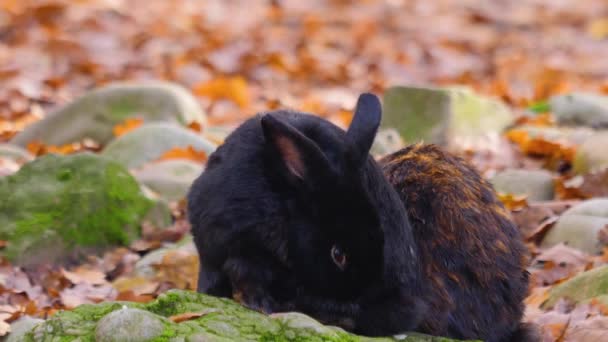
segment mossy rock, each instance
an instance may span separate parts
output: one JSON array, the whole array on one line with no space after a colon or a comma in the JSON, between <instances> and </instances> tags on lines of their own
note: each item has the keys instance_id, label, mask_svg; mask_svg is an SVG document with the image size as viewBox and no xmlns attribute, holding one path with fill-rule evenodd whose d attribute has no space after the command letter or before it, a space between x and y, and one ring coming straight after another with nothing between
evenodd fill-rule
<instances>
[{"instance_id":1,"label":"mossy rock","mask_svg":"<svg viewBox=\"0 0 608 342\"><path fill-rule=\"evenodd\" d=\"M205 152L208 156L215 150L216 145L200 135L191 130L169 123L156 122L143 125L117 138L107 145L101 154L111 159L116 161L129 168L137 168L143 166L145 163L156 160L162 156L165 152L177 148L185 149L191 146L195 151Z\"/></svg>"},{"instance_id":2,"label":"mossy rock","mask_svg":"<svg viewBox=\"0 0 608 342\"><path fill-rule=\"evenodd\" d=\"M549 102L552 111L560 124L579 125L597 128L608 128L608 96L590 93L585 93L580 92L562 95L557 95L551 98Z\"/></svg>"},{"instance_id":3,"label":"mossy rock","mask_svg":"<svg viewBox=\"0 0 608 342\"><path fill-rule=\"evenodd\" d=\"M143 195L138 184L125 168L118 163L91 153L83 153L67 156L45 155L25 165L15 174L0 179L0 239L8 241L8 246L0 252L15 263L23 265L35 263L60 261L72 256L76 256L80 250L100 249L113 245L125 245L139 235L140 222L153 204Z\"/></svg>"},{"instance_id":4,"label":"mossy rock","mask_svg":"<svg viewBox=\"0 0 608 342\"><path fill-rule=\"evenodd\" d=\"M147 122L158 121L171 122L186 125L192 122L196 122L204 126L206 122L206 117L196 99L189 91L179 85L167 82L156 81L144 83L118 82L92 91L80 97L63 107L51 113L42 120L31 125L13 138L11 142L24 147L30 141L36 140L48 145L61 145L90 138L102 144L109 142L113 137L113 127L129 118L140 118Z\"/></svg>"},{"instance_id":5,"label":"mossy rock","mask_svg":"<svg viewBox=\"0 0 608 342\"><path fill-rule=\"evenodd\" d=\"M603 244L599 241L598 234L608 223L608 198L594 198L580 203L565 211L560 217L555 225L545 236L540 246L547 249L560 243L565 243L570 247L575 248L589 254L595 254L601 252Z\"/></svg>"},{"instance_id":6,"label":"mossy rock","mask_svg":"<svg viewBox=\"0 0 608 342\"><path fill-rule=\"evenodd\" d=\"M552 306L561 298L567 298L577 303L587 301L594 298L601 298L602 301L606 299L606 295L608 295L608 266L603 266L582 273L567 281L558 285L551 289L548 300L543 305L544 308L548 308Z\"/></svg>"},{"instance_id":7,"label":"mossy rock","mask_svg":"<svg viewBox=\"0 0 608 342\"><path fill-rule=\"evenodd\" d=\"M582 143L577 149L573 163L573 170L577 173L581 174L591 172L597 172L608 168L608 155L606 148L608 145L608 131L602 131L604 132L599 132L591 136Z\"/></svg>"},{"instance_id":8,"label":"mossy rock","mask_svg":"<svg viewBox=\"0 0 608 342\"><path fill-rule=\"evenodd\" d=\"M193 182L203 171L203 165L186 159L171 159L147 164L141 169L133 171L134 175L139 182L143 184L156 193L162 198L167 201L176 201L185 197Z\"/></svg>"},{"instance_id":9,"label":"mossy rock","mask_svg":"<svg viewBox=\"0 0 608 342\"><path fill-rule=\"evenodd\" d=\"M526 195L529 201L541 201L554 199L554 183L553 176L549 171L543 170L511 169L507 169L495 175L491 180L491 182L497 191L501 193L505 193L517 195Z\"/></svg>"},{"instance_id":10,"label":"mossy rock","mask_svg":"<svg viewBox=\"0 0 608 342\"><path fill-rule=\"evenodd\" d=\"M420 141L448 146L457 147L489 141L498 137L500 132L513 122L513 117L508 108L502 102L492 99L477 95L471 89L462 87L433 88L401 86L388 89L384 96L384 112L382 124L382 128L395 128L408 144Z\"/></svg>"},{"instance_id":11,"label":"mossy rock","mask_svg":"<svg viewBox=\"0 0 608 342\"><path fill-rule=\"evenodd\" d=\"M265 341L270 342L305 341L316 342L398 341L413 342L448 342L456 340L416 334L403 334L398 337L371 338L354 335L336 327L326 326L307 316L299 313L285 313L268 316L248 309L231 300L213 297L189 291L173 290L159 296L156 300L147 304L120 302L112 302L90 305L82 305L71 311L60 311L45 322L35 326L23 338L23 342L70 341L88 342L99 341L163 341ZM176 323L170 317L182 315L191 317Z\"/></svg>"}]
</instances>

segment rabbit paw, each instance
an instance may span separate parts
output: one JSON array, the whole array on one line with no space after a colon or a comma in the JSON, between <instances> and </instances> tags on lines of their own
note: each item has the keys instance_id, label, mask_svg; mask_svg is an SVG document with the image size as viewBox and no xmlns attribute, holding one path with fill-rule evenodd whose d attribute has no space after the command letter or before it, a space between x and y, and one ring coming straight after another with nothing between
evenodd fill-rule
<instances>
[{"instance_id":1,"label":"rabbit paw","mask_svg":"<svg viewBox=\"0 0 608 342\"><path fill-rule=\"evenodd\" d=\"M257 291L253 293L241 294L241 300L244 305L253 310L261 312L266 314L270 314L276 311L277 304L273 298L268 295L259 293L262 291Z\"/></svg>"}]
</instances>

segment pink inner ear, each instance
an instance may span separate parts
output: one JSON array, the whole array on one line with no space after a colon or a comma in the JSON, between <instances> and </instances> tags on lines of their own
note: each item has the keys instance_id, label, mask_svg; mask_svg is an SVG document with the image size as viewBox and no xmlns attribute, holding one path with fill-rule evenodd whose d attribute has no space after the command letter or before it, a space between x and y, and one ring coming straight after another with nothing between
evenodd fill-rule
<instances>
[{"instance_id":1,"label":"pink inner ear","mask_svg":"<svg viewBox=\"0 0 608 342\"><path fill-rule=\"evenodd\" d=\"M303 161L300 153L295 145L291 140L284 137L276 137L276 143L278 148L289 171L302 180L304 177L304 173L305 169Z\"/></svg>"}]
</instances>

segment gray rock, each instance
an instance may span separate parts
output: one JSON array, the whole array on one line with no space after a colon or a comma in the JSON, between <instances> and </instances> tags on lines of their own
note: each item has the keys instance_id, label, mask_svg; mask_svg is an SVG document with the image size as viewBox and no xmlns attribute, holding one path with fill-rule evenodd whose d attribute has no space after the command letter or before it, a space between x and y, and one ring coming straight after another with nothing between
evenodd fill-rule
<instances>
[{"instance_id":1,"label":"gray rock","mask_svg":"<svg viewBox=\"0 0 608 342\"><path fill-rule=\"evenodd\" d=\"M204 126L206 122L206 117L196 99L184 88L175 84L164 82L148 82L144 83L116 83L94 90L75 100L66 106L51 113L42 120L29 126L12 139L12 143L23 146L31 141L36 140L49 145L61 145L90 138L102 144L108 143L113 137L113 127L129 118L135 117L142 118L144 122L165 121L182 124L197 122Z\"/></svg>"},{"instance_id":2,"label":"gray rock","mask_svg":"<svg viewBox=\"0 0 608 342\"><path fill-rule=\"evenodd\" d=\"M608 266L603 266L582 273L552 288L549 293L549 297L547 301L543 303L543 307L546 308L553 306L560 298L568 298L576 303L587 301L594 298L601 298L605 300L605 296L608 295Z\"/></svg>"},{"instance_id":3,"label":"gray rock","mask_svg":"<svg viewBox=\"0 0 608 342\"><path fill-rule=\"evenodd\" d=\"M216 145L192 131L170 123L150 123L144 125L117 138L107 145L101 154L111 159L116 161L129 168L137 168L148 162L156 160L162 156L165 152L175 148L186 148L190 146L196 150L205 152L208 155L215 151Z\"/></svg>"},{"instance_id":4,"label":"gray rock","mask_svg":"<svg viewBox=\"0 0 608 342\"><path fill-rule=\"evenodd\" d=\"M217 145L221 145L229 134L233 131L235 127L225 126L208 126L203 132L203 136L209 140Z\"/></svg>"},{"instance_id":5,"label":"gray rock","mask_svg":"<svg viewBox=\"0 0 608 342\"><path fill-rule=\"evenodd\" d=\"M403 139L395 129L391 128L382 129L378 132L376 136L373 144L371 148L371 154L379 157L384 156L397 151L405 146Z\"/></svg>"},{"instance_id":6,"label":"gray rock","mask_svg":"<svg viewBox=\"0 0 608 342\"><path fill-rule=\"evenodd\" d=\"M554 227L546 234L541 244L541 247L548 248L563 242L569 246L590 254L595 254L601 252L602 246L598 239L598 232L608 224L608 198L597 198L585 201L565 211L561 216Z\"/></svg>"},{"instance_id":7,"label":"gray rock","mask_svg":"<svg viewBox=\"0 0 608 342\"><path fill-rule=\"evenodd\" d=\"M137 180L158 194L165 200L170 201L175 201L184 198L188 191L193 181L200 175L203 170L203 165L184 159L171 159L148 164L138 170L134 170L133 173Z\"/></svg>"},{"instance_id":8,"label":"gray rock","mask_svg":"<svg viewBox=\"0 0 608 342\"><path fill-rule=\"evenodd\" d=\"M590 128L584 127L551 127L529 126L523 125L517 127L518 130L522 130L528 133L531 138L541 138L545 140L559 142L563 142L572 145L579 145L585 142L590 137L594 135L596 131Z\"/></svg>"},{"instance_id":9,"label":"gray rock","mask_svg":"<svg viewBox=\"0 0 608 342\"><path fill-rule=\"evenodd\" d=\"M553 176L549 171L543 170L508 169L495 175L490 181L498 192L517 195L528 195L528 200L535 201L553 200L554 195L554 183Z\"/></svg>"},{"instance_id":10,"label":"gray rock","mask_svg":"<svg viewBox=\"0 0 608 342\"><path fill-rule=\"evenodd\" d=\"M30 152L23 148L19 146L10 144L0 144L0 157L4 157L9 158L16 161L30 161L34 159L34 156Z\"/></svg>"},{"instance_id":11,"label":"gray rock","mask_svg":"<svg viewBox=\"0 0 608 342\"><path fill-rule=\"evenodd\" d=\"M125 307L111 312L100 319L95 330L95 340L99 342L113 342L117 341L132 342L144 342L149 341L160 336L165 329L165 325L169 325L169 321L148 311L135 308L129 308Z\"/></svg>"},{"instance_id":12,"label":"gray rock","mask_svg":"<svg viewBox=\"0 0 608 342\"><path fill-rule=\"evenodd\" d=\"M573 170L579 174L600 171L608 167L608 131L596 133L585 140L577 149L573 163Z\"/></svg>"},{"instance_id":13,"label":"gray rock","mask_svg":"<svg viewBox=\"0 0 608 342\"><path fill-rule=\"evenodd\" d=\"M551 98L549 102L551 109L557 120L561 124L581 125L595 128L608 127L608 97L597 94L587 93L571 93L573 94L558 95Z\"/></svg>"},{"instance_id":14,"label":"gray rock","mask_svg":"<svg viewBox=\"0 0 608 342\"><path fill-rule=\"evenodd\" d=\"M432 88L410 87L392 87L384 94L384 112L382 124L382 128L395 128L408 144L422 140L426 142L458 147L477 146L487 141L496 139L500 132L513 122L513 117L508 108L499 101L475 95L469 88Z\"/></svg>"},{"instance_id":15,"label":"gray rock","mask_svg":"<svg viewBox=\"0 0 608 342\"><path fill-rule=\"evenodd\" d=\"M11 330L5 342L19 342L23 341L24 335L28 332L35 326L40 323L44 322L44 320L28 316L24 316L10 324Z\"/></svg>"},{"instance_id":16,"label":"gray rock","mask_svg":"<svg viewBox=\"0 0 608 342\"><path fill-rule=\"evenodd\" d=\"M0 251L1 254L18 264L24 265L46 262L62 261L88 249L100 250L108 246L126 244L139 235L139 225L152 204L142 193L139 185L124 167L117 163L92 153L82 153L67 156L45 155L23 166L17 173L0 179L0 239L8 241L8 246Z\"/></svg>"}]
</instances>

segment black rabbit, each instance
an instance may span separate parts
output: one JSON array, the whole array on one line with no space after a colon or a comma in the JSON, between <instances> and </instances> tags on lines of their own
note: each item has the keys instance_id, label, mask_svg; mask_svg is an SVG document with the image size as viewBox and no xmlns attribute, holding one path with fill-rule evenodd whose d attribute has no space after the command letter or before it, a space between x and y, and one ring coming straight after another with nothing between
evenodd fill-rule
<instances>
[{"instance_id":1,"label":"black rabbit","mask_svg":"<svg viewBox=\"0 0 608 342\"><path fill-rule=\"evenodd\" d=\"M228 297L239 296L248 307L267 312L299 310L327 323L335 324L364 335L386 335L413 330L458 338L483 338L489 341L501 341L517 334L527 282L523 244L510 220L492 221L489 236L477 228L469 237L468 224L482 224L484 212L477 213L480 217L459 216L449 223L441 210L454 203L433 198L433 174L427 174L418 187L388 175L395 187L389 182L379 166L368 154L381 119L381 105L374 95L362 94L359 99L352 122L347 132L316 116L295 112L279 111L257 116L247 121L234 131L210 158L206 170L194 183L188 197L189 220L201 261L198 290L209 294ZM466 261L470 256L493 262L495 249L471 252L471 246L460 243L484 237L502 239L506 248L513 248L505 265L500 258L495 271L486 268L478 274L488 278L479 279L477 271L466 267L488 264ZM394 171L394 176L407 176L408 169L397 166L403 151L384 161L388 172ZM484 197L473 199L479 207L492 202L490 211L502 209L492 193L482 192ZM456 189L465 182L440 175L436 182L452 182ZM477 176L469 182L485 189L489 186ZM451 158L447 163L459 168L461 160ZM432 252L436 245L440 247L437 258L433 259ZM505 235L495 236L496 229L506 229ZM495 305L503 306L504 311L489 307ZM412 201L415 211L406 207ZM446 242L433 239L454 238ZM408 185L417 192L408 193ZM411 226L408 214L416 222ZM453 234L454 228L463 230Z\"/></svg>"}]
</instances>

